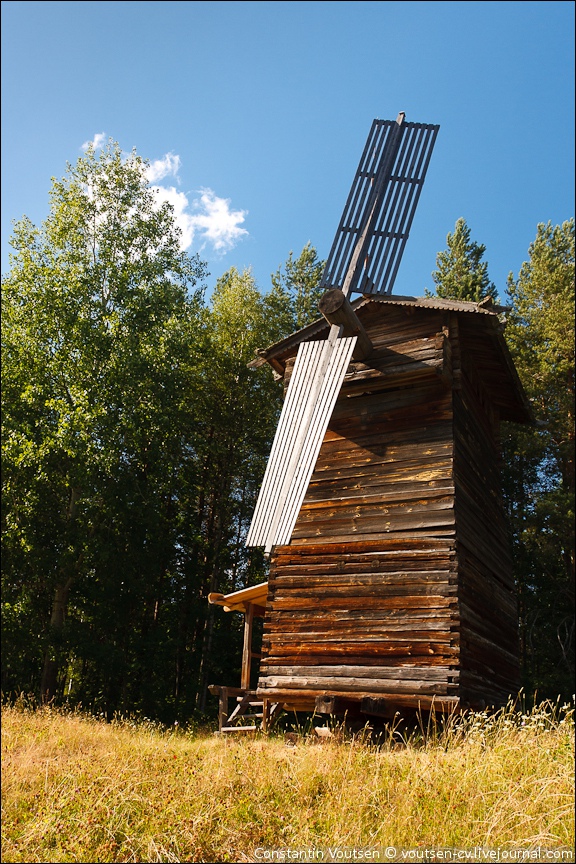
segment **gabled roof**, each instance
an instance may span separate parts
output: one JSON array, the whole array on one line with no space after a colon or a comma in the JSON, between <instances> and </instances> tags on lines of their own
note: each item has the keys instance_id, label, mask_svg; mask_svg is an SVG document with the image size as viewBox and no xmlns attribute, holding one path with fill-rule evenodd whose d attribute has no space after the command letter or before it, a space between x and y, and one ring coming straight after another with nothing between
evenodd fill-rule
<instances>
[{"instance_id":1,"label":"gabled roof","mask_svg":"<svg viewBox=\"0 0 576 864\"><path fill-rule=\"evenodd\" d=\"M488 315L496 318L500 312L506 311L508 307L499 307L492 306L491 302L483 301L479 303L464 301L456 301L435 297L423 297L419 298L399 295L365 295L352 300L351 305L356 312L369 304L374 303L396 306L401 306L438 309L459 312ZM265 349L258 349L258 358L248 364L248 368L257 368L287 352L292 348L328 329L330 325L321 317Z\"/></svg>"},{"instance_id":2,"label":"gabled roof","mask_svg":"<svg viewBox=\"0 0 576 864\"><path fill-rule=\"evenodd\" d=\"M508 311L508 307L494 306L490 297L480 302L457 301L434 297L416 297L396 295L363 295L351 302L351 306L361 319L364 326L369 327L370 307L382 306L437 310L456 312L463 326L461 347L464 352L468 346L474 354L476 351L471 343L488 342L490 350L482 352L482 358L478 357L479 371L486 379L489 388L495 395L495 402L500 410L502 419L518 422L535 422L531 407L519 378L503 334L505 324L501 320L502 313ZM267 348L258 350L258 358L247 364L251 368L257 368L268 362L278 374L283 374L286 360L293 357L300 343L314 339L322 339L326 337L330 326L324 318L320 318ZM475 340L469 339L474 332Z\"/></svg>"}]
</instances>

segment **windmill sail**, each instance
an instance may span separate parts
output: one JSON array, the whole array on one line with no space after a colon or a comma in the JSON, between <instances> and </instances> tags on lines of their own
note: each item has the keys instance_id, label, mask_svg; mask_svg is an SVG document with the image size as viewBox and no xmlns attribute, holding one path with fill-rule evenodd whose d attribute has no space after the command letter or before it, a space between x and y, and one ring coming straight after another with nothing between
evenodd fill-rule
<instances>
[{"instance_id":1,"label":"windmill sail","mask_svg":"<svg viewBox=\"0 0 576 864\"><path fill-rule=\"evenodd\" d=\"M367 140L321 280L321 287L331 288L338 287L346 294L350 292L387 294L391 292L410 229L439 128L435 125L405 122L401 113L396 121L374 120Z\"/></svg>"},{"instance_id":2,"label":"windmill sail","mask_svg":"<svg viewBox=\"0 0 576 864\"><path fill-rule=\"evenodd\" d=\"M334 328L327 340L302 343L299 347L292 375L247 539L247 546L264 546L267 553L274 546L288 543L312 474L328 423L356 342L356 337L337 339L338 327Z\"/></svg>"},{"instance_id":3,"label":"windmill sail","mask_svg":"<svg viewBox=\"0 0 576 864\"><path fill-rule=\"evenodd\" d=\"M402 255L426 173L439 126L405 122L401 112L395 122L374 120L319 286L329 289L339 288L345 296L353 292L390 294ZM269 460L246 542L247 546L264 546L267 553L274 546L289 543L345 373L357 340L356 335L340 339L341 327L333 323L327 340L302 343L299 348ZM358 321L352 332L362 332Z\"/></svg>"}]
</instances>

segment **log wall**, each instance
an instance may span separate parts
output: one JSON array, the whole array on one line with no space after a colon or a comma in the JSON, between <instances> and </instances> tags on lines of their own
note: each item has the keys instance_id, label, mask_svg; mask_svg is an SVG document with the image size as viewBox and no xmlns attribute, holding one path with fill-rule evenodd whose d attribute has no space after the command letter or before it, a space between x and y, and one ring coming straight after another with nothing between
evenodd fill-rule
<instances>
[{"instance_id":1,"label":"log wall","mask_svg":"<svg viewBox=\"0 0 576 864\"><path fill-rule=\"evenodd\" d=\"M460 695L464 704L504 704L511 694L517 694L520 685L517 601L512 575L511 552L501 493L500 474L499 421L490 399L474 364L464 355L459 389L454 392L454 467L458 564L461 656Z\"/></svg>"},{"instance_id":2,"label":"log wall","mask_svg":"<svg viewBox=\"0 0 576 864\"><path fill-rule=\"evenodd\" d=\"M350 366L289 545L277 548L272 560L259 687L261 695L302 707L313 707L315 697L327 692L349 698L388 697L398 705L429 704L432 699L451 703L457 698L459 649L456 570L451 389L445 385L447 335L443 332L442 313L412 314L375 310L368 332L375 348L369 364L356 362Z\"/></svg>"},{"instance_id":3,"label":"log wall","mask_svg":"<svg viewBox=\"0 0 576 864\"><path fill-rule=\"evenodd\" d=\"M517 686L517 657L514 597L499 488L497 435L498 419L466 353L455 314L433 309L379 308L374 304L362 321L375 349L368 362L350 365L289 545L276 548L272 558L258 695L310 711L317 697L327 693L354 700L370 696L397 706L479 704L481 700L501 702Z\"/></svg>"}]
</instances>

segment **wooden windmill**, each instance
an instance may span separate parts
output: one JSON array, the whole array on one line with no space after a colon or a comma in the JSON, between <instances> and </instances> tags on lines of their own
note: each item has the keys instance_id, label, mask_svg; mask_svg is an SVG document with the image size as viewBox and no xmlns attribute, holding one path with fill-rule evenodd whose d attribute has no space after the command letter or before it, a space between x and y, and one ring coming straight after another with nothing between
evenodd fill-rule
<instances>
[{"instance_id":1,"label":"wooden windmill","mask_svg":"<svg viewBox=\"0 0 576 864\"><path fill-rule=\"evenodd\" d=\"M261 702L265 722L272 705L324 712L393 715L396 710L437 707L446 710L465 705L500 704L518 688L517 612L498 473L500 419L529 423L530 409L504 342L499 312L488 301L479 304L428 298L390 296L439 129L437 125L406 122L402 112L395 121L374 120L322 278L321 319L263 351L251 366L268 363L285 379L285 401L246 543L272 554L269 583L229 595L211 595L210 601L245 612L247 624L240 703ZM258 592L258 611L265 614L264 635L257 690L250 691L250 629L254 608L246 592Z\"/></svg>"}]
</instances>

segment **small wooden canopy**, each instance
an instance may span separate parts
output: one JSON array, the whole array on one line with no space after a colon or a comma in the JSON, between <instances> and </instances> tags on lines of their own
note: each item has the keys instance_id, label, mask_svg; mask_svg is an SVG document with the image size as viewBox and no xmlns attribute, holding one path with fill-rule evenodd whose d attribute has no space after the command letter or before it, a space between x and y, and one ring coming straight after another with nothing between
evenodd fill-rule
<instances>
[{"instance_id":1,"label":"small wooden canopy","mask_svg":"<svg viewBox=\"0 0 576 864\"><path fill-rule=\"evenodd\" d=\"M263 617L264 615L268 590L268 582L264 582L257 585L246 588L226 595L217 592L209 593L208 598L209 604L221 605L226 612L235 611L246 613L251 605L255 615Z\"/></svg>"},{"instance_id":2,"label":"small wooden canopy","mask_svg":"<svg viewBox=\"0 0 576 864\"><path fill-rule=\"evenodd\" d=\"M250 690L251 666L253 659L261 659L261 655L252 652L252 630L254 617L264 617L268 593L268 581L225 595L214 591L207 596L210 604L222 606L225 612L236 611L244 613L244 635L241 674L241 690L246 692Z\"/></svg>"}]
</instances>

